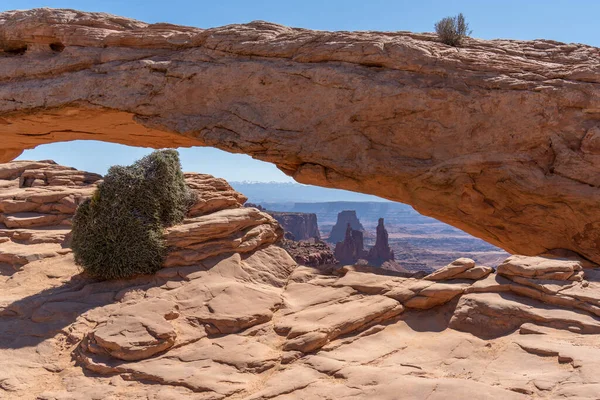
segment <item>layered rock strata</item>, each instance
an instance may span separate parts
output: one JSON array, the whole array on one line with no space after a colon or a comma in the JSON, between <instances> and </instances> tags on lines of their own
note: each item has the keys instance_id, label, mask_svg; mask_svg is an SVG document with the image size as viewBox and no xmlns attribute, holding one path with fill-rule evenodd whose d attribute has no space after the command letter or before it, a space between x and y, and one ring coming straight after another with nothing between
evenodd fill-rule
<instances>
[{"instance_id":1,"label":"layered rock strata","mask_svg":"<svg viewBox=\"0 0 600 400\"><path fill-rule=\"evenodd\" d=\"M494 270L490 267L478 265L477 266L474 260L467 258L460 258L428 275L424 277L424 279L434 281L439 281L453 279L463 279L478 280L486 277Z\"/></svg>"},{"instance_id":2,"label":"layered rock strata","mask_svg":"<svg viewBox=\"0 0 600 400\"><path fill-rule=\"evenodd\" d=\"M267 214L256 209L244 207L240 208L219 210L212 213L194 218L186 218L182 224L166 229L165 240L168 247L168 252L164 265L167 267L193 265L205 259L229 252L244 253L252 252L262 246L277 242L283 235L283 230L274 218Z\"/></svg>"},{"instance_id":3,"label":"layered rock strata","mask_svg":"<svg viewBox=\"0 0 600 400\"><path fill-rule=\"evenodd\" d=\"M103 177L99 175L59 165L52 161L17 161L0 165L0 260L1 270L6 274L11 274L29 262L70 253L70 249L62 245L70 231L71 221L78 205L85 199L91 196L96 187L96 183Z\"/></svg>"},{"instance_id":4,"label":"layered rock strata","mask_svg":"<svg viewBox=\"0 0 600 400\"><path fill-rule=\"evenodd\" d=\"M262 21L209 29L147 23L105 14L63 10L40 9L0 13L0 81L1 161L10 161L24 149L47 143L78 139L94 139L145 147L212 146L271 162L299 182L369 193L413 205L419 211L462 229L512 253L535 255L559 248L571 250L600 263L599 171L600 144L600 50L594 47L543 40L527 41L466 39L459 51L439 42L435 35L404 32L329 32L290 28Z\"/></svg>"},{"instance_id":5,"label":"layered rock strata","mask_svg":"<svg viewBox=\"0 0 600 400\"><path fill-rule=\"evenodd\" d=\"M422 280L411 274L364 266L346 266L333 271L299 265L281 248L272 244L283 234L273 217L254 208L242 208L245 198L222 181L206 175L186 174L187 184L199 190L198 204L184 223L165 231L176 261L153 275L124 280L96 282L81 274L69 253L22 263L6 261L14 270L10 274L0 269L0 398L9 400L32 399L69 400L99 398L216 400L234 398L247 400L331 397L393 399L401 396L419 399L528 399L533 398L596 399L598 394L597 371L600 366L600 268L586 260L549 255L542 257L512 256L500 265L497 273L468 259L460 259ZM19 174L2 183L5 191L13 191ZM35 228L40 238L54 230L53 225ZM42 187L20 188L35 197ZM24 241L23 246L32 248L37 245Z\"/></svg>"},{"instance_id":6,"label":"layered rock strata","mask_svg":"<svg viewBox=\"0 0 600 400\"><path fill-rule=\"evenodd\" d=\"M58 165L52 161L17 161L0 165L0 263L19 267L35 260L70 253L68 238L72 218L79 204L91 196L102 178L100 175ZM281 228L272 217L253 208L242 208L247 198L235 190L224 180L206 174L184 173L186 183L196 194L197 201L192 207L183 223L165 231L165 239L170 251L164 265L184 265L228 251L249 252L267 243L272 243L282 236Z\"/></svg>"}]
</instances>

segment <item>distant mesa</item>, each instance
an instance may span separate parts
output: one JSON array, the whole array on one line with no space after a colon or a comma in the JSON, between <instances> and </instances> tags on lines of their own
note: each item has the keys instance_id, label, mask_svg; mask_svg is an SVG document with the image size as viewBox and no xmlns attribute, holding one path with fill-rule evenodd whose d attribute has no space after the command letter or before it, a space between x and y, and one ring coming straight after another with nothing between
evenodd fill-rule
<instances>
[{"instance_id":1,"label":"distant mesa","mask_svg":"<svg viewBox=\"0 0 600 400\"><path fill-rule=\"evenodd\" d=\"M279 222L285 233L285 238L289 240L293 240L297 241L302 240L307 240L313 238L319 239L321 238L318 226L317 215L313 213L293 212L274 211L268 210L260 204L250 203L246 203L245 206L248 207L256 208L269 214Z\"/></svg>"},{"instance_id":2,"label":"distant mesa","mask_svg":"<svg viewBox=\"0 0 600 400\"><path fill-rule=\"evenodd\" d=\"M292 240L307 240L313 238L320 239L320 234L317 222L317 218L316 214L312 213L286 212L267 211L270 215L276 219L282 227L286 233L286 237Z\"/></svg>"},{"instance_id":3,"label":"distant mesa","mask_svg":"<svg viewBox=\"0 0 600 400\"><path fill-rule=\"evenodd\" d=\"M256 208L259 209L261 211L266 211L266 210L263 206L259 204L251 203L248 202L243 205L246 207Z\"/></svg>"},{"instance_id":4,"label":"distant mesa","mask_svg":"<svg viewBox=\"0 0 600 400\"><path fill-rule=\"evenodd\" d=\"M350 225L351 229L357 231L364 232L365 230L358 218L355 210L343 210L338 215L336 224L333 227L327 241L331 243L337 243L342 241L345 239L347 232L347 226Z\"/></svg>"},{"instance_id":5,"label":"distant mesa","mask_svg":"<svg viewBox=\"0 0 600 400\"><path fill-rule=\"evenodd\" d=\"M246 203L245 206L256 208L269 214L276 220L284 231L284 237L278 244L289 253L298 264L313 267L334 266L337 262L332 250L328 244L320 240L320 233L317 221L317 215L313 213L269 211L259 204Z\"/></svg>"}]
</instances>

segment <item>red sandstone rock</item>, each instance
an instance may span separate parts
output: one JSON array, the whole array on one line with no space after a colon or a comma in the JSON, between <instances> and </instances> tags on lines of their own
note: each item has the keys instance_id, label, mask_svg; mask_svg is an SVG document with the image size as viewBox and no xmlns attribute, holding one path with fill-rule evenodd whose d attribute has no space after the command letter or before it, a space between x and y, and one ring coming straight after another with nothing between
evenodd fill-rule
<instances>
[{"instance_id":1,"label":"red sandstone rock","mask_svg":"<svg viewBox=\"0 0 600 400\"><path fill-rule=\"evenodd\" d=\"M471 272L480 272L471 260L458 260L434 276L436 281L416 279L414 274L387 271L380 267L346 266L334 271L297 265L285 250L271 244L283 233L274 219L258 209L241 207L241 197L207 177L197 176L203 187L203 204L224 207L189 218L166 232L167 241L178 251L194 248L194 254L179 266L161 269L154 275L118 281L95 282L81 275L70 253L32 259L3 258L0 263L0 358L6 368L0 369L0 396L9 400L25 398L64 399L93 398L173 398L222 399L234 396L241 399L318 398L326 393L333 398L397 398L399 392L415 398L437 397L447 399L524 399L556 393L564 399L595 399L597 395L596 371L600 368L600 306L600 269L588 263L583 271L579 259L527 257L512 257L503 264L504 277L492 273L478 282L461 279ZM37 246L26 244L38 237L51 237L54 227L37 227L35 236L22 229L12 229L0 246L2 256ZM581 280L544 280L549 272L577 274L583 272ZM36 199L49 199L31 188L25 188ZM15 185L4 185L0 192L15 190ZM16 250L14 240L24 240Z\"/></svg>"}]
</instances>

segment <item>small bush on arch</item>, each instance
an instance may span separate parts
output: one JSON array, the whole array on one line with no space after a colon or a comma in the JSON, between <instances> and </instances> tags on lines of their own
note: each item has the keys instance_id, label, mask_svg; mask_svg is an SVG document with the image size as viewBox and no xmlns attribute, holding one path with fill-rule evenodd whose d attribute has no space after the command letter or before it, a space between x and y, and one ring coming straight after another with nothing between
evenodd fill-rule
<instances>
[{"instance_id":1,"label":"small bush on arch","mask_svg":"<svg viewBox=\"0 0 600 400\"><path fill-rule=\"evenodd\" d=\"M469 29L469 25L466 21L462 13L460 13L454 17L446 17L435 23L435 30L442 43L455 47L460 45L463 38L469 36L473 31Z\"/></svg>"}]
</instances>

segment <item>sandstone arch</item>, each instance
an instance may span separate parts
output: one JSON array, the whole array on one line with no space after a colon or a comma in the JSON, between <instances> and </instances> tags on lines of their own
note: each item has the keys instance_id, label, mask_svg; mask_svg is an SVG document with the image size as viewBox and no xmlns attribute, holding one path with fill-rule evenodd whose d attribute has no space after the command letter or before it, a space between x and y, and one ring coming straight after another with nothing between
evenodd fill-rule
<instances>
[{"instance_id":1,"label":"sandstone arch","mask_svg":"<svg viewBox=\"0 0 600 400\"><path fill-rule=\"evenodd\" d=\"M486 41L469 39L464 48L456 49L437 43L430 34L363 32L319 32L260 22L205 30L164 24L150 24L105 14L43 9L0 13L0 129L0 162L15 158L23 149L50 142L78 139L95 139L149 147L212 146L271 162L300 182L369 193L413 205L420 212L447 222L512 252L532 255L559 248L571 250L600 263L600 48L547 41Z\"/></svg>"}]
</instances>

